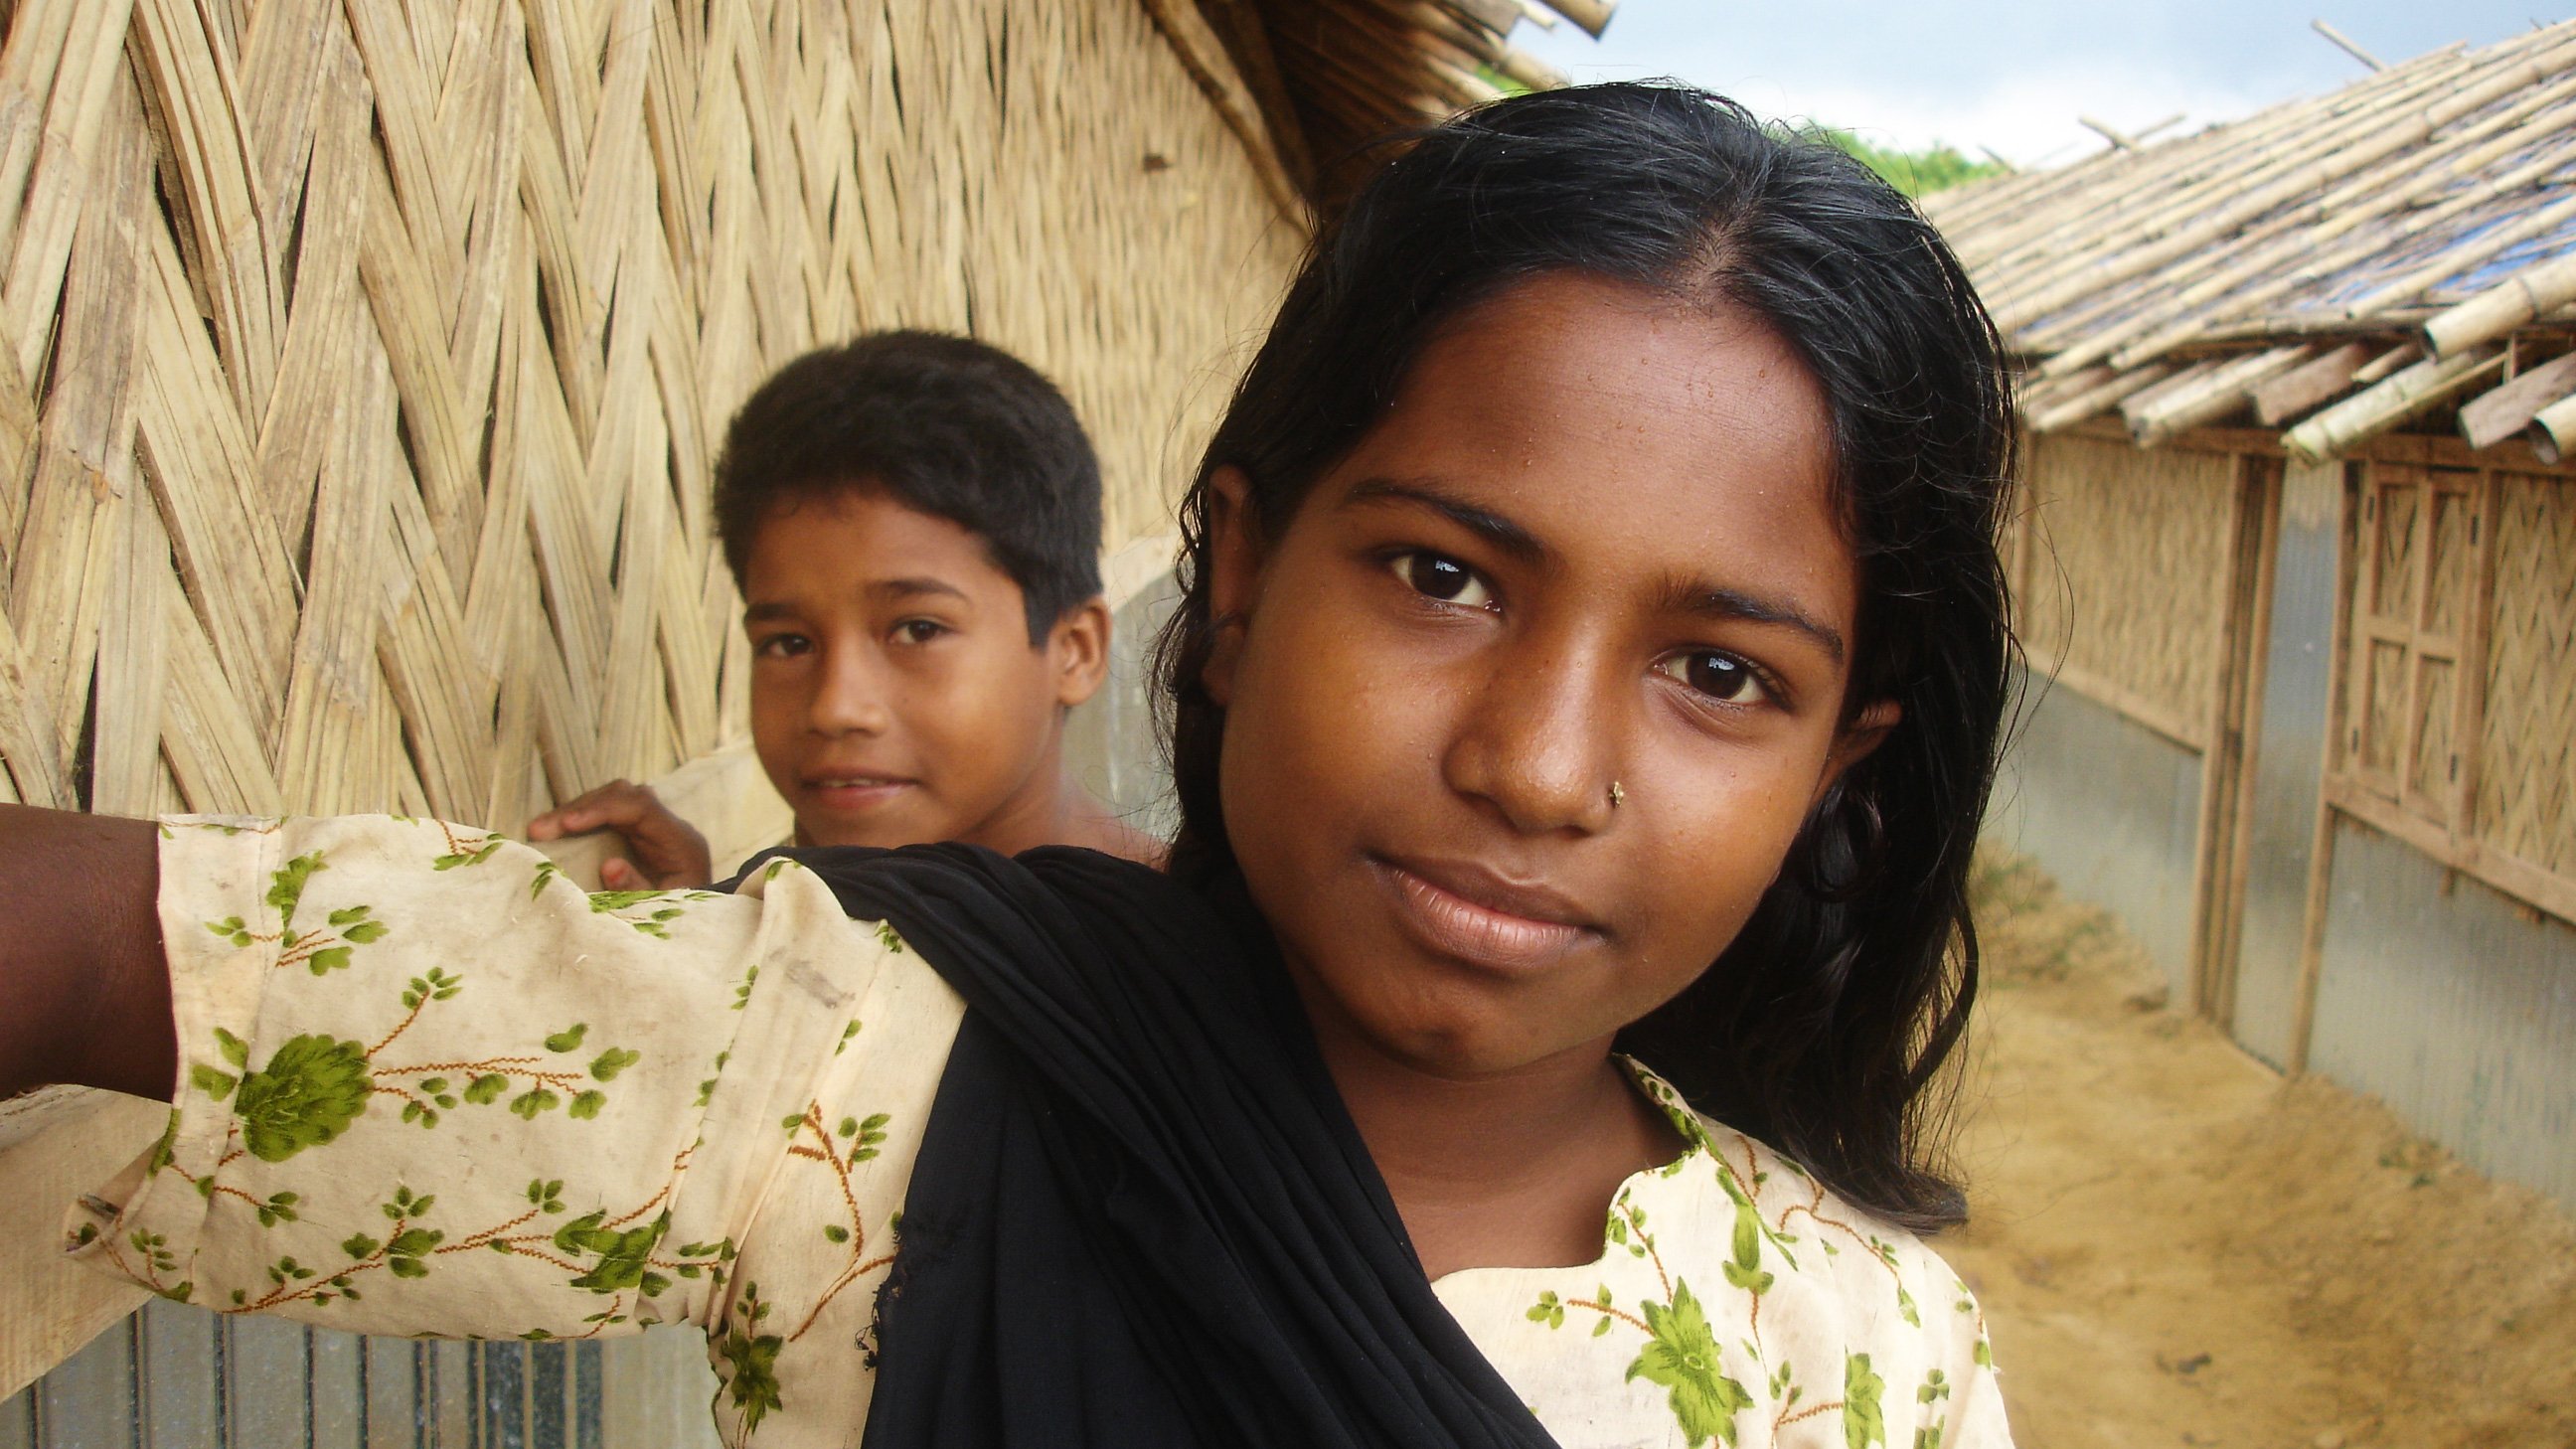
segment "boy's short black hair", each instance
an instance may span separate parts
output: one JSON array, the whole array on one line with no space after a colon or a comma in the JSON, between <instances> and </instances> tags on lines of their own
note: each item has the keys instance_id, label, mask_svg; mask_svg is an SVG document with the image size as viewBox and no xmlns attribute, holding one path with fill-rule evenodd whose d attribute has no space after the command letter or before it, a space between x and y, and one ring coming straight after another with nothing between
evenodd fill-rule
<instances>
[{"instance_id":1,"label":"boy's short black hair","mask_svg":"<svg viewBox=\"0 0 2576 1449\"><path fill-rule=\"evenodd\" d=\"M982 537L992 561L1023 591L1031 643L1040 644L1063 614L1100 592L1101 490L1096 456L1067 399L1042 374L1008 353L970 338L916 330L867 334L844 345L812 351L781 368L748 399L730 424L715 472L713 506L718 536L738 587L742 587L753 538L775 509L849 490L880 490L909 508L954 522Z\"/></svg>"}]
</instances>

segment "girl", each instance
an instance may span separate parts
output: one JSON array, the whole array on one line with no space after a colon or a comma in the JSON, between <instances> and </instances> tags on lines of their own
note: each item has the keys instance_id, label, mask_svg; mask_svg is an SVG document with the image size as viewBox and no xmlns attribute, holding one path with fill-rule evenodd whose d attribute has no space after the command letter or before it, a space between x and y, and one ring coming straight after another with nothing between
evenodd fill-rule
<instances>
[{"instance_id":1,"label":"girl","mask_svg":"<svg viewBox=\"0 0 2576 1449\"><path fill-rule=\"evenodd\" d=\"M735 1443L1014 1443L1993 1445L2008 1442L1981 1323L1965 1288L1909 1233L1961 1217L1922 1130L1973 992L1975 947L1962 890L2005 702L2010 644L1993 536L2013 439L1994 335L1949 253L1906 203L1833 151L1772 135L1717 98L1675 87L1610 86L1507 101L1425 134L1320 235L1184 504L1186 596L1163 648L1182 828L1167 877L1077 850L808 852L755 864L736 895L583 896L497 836L430 823L172 821L154 837L133 823L11 812L0 1057L17 1075L175 1095L164 1143L72 1211L74 1253L190 1301L383 1332L598 1334L665 1319L705 1325L725 1384L717 1414Z\"/></svg>"}]
</instances>

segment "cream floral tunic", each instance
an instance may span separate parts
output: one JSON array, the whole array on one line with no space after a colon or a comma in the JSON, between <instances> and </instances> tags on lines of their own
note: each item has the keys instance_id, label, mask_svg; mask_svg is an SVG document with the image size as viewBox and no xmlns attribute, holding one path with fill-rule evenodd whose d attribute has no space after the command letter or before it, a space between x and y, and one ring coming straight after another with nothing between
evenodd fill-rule
<instances>
[{"instance_id":1,"label":"cream floral tunic","mask_svg":"<svg viewBox=\"0 0 2576 1449\"><path fill-rule=\"evenodd\" d=\"M70 1253L178 1300L379 1334L580 1338L678 1320L703 1327L723 1386L713 1407L727 1442L773 1449L852 1443L868 1409L873 1294L890 1260L906 1184L963 1003L888 927L850 920L818 878L777 863L740 893L584 893L534 852L477 829L364 817L287 822L177 818L163 825L160 901L182 1059L177 1108L161 1145L70 1211ZM1602 1257L1586 1268L1461 1270L1435 1286L1470 1335L1563 1444L1968 1449L2009 1443L1982 1321L1960 1281L1912 1237L1847 1206L1762 1145L1693 1116L1660 1081L1636 1075L1694 1145L1681 1159L1625 1183L1610 1210Z\"/></svg>"}]
</instances>

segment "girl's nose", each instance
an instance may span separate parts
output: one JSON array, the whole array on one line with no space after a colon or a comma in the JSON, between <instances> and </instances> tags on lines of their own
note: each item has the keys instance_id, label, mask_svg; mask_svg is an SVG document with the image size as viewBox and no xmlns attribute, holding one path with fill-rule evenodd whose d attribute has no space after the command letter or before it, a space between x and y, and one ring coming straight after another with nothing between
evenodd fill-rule
<instances>
[{"instance_id":1,"label":"girl's nose","mask_svg":"<svg viewBox=\"0 0 2576 1449\"><path fill-rule=\"evenodd\" d=\"M1493 666L1479 687L1462 691L1465 700L1443 762L1445 783L1461 794L1487 803L1516 831L1532 835L1566 831L1590 835L1606 827L1614 806L1610 794L1618 759L1617 734L1629 712L1609 683L1613 670L1576 647L1547 647L1535 642L1499 645L1487 657Z\"/></svg>"},{"instance_id":2,"label":"girl's nose","mask_svg":"<svg viewBox=\"0 0 2576 1449\"><path fill-rule=\"evenodd\" d=\"M825 650L816 675L814 691L809 703L809 728L815 733L827 735L883 733L891 719L886 697L886 680L870 651L841 644Z\"/></svg>"}]
</instances>

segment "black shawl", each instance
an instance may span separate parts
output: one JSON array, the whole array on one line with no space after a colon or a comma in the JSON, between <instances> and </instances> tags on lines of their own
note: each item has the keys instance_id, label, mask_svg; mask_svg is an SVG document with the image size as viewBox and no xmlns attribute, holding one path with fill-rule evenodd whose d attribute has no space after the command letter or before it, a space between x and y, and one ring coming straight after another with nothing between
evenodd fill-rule
<instances>
[{"instance_id":1,"label":"black shawl","mask_svg":"<svg viewBox=\"0 0 2576 1449\"><path fill-rule=\"evenodd\" d=\"M853 917L887 920L965 999L969 1008L936 1095L874 1329L877 1376L866 1449L1008 1445L1548 1446L1552 1441L1433 1294L1386 1189L1324 1068L1269 934L1236 883L1206 898L1148 868L1086 850L1049 846L1013 860L974 846L938 845L887 851L847 848L784 852L824 878Z\"/></svg>"}]
</instances>

